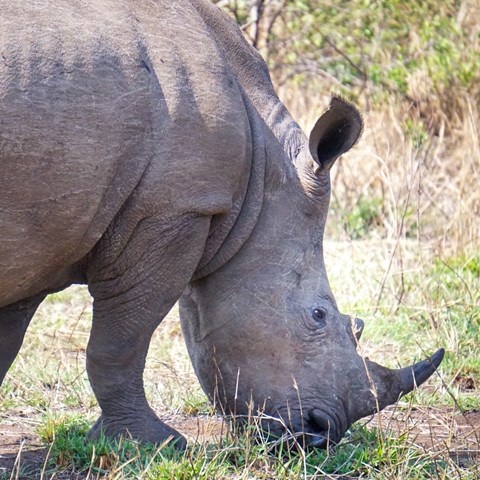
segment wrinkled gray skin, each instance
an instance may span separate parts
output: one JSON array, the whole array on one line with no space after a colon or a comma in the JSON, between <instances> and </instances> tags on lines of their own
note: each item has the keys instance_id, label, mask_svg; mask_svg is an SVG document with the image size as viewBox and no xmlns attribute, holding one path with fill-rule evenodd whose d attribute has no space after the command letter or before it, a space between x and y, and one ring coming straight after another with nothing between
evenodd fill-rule
<instances>
[{"instance_id":1,"label":"wrinkled gray skin","mask_svg":"<svg viewBox=\"0 0 480 480\"><path fill-rule=\"evenodd\" d=\"M145 400L142 375L151 334L181 295L182 324L191 358L205 392L225 412L240 415L261 410L282 421L264 421L264 427L279 435L288 430L308 444L319 446L340 439L351 422L389 404L431 375L443 356L442 349L425 362L400 370L389 370L359 357L350 319L339 312L328 283L323 260L322 240L330 193L329 170L334 161L357 141L363 125L355 108L335 97L308 140L274 93L264 61L243 39L237 27L207 0L149 1L86 0L82 2L1 0L0 41L0 381L16 357L31 317L46 295L75 283L86 283L94 299L93 325L87 351L87 372L103 413L90 433L94 438L102 429L111 436L127 433L142 441L158 443L172 435L182 448L185 439L158 419ZM363 322L353 324L359 338Z\"/></svg>"}]
</instances>

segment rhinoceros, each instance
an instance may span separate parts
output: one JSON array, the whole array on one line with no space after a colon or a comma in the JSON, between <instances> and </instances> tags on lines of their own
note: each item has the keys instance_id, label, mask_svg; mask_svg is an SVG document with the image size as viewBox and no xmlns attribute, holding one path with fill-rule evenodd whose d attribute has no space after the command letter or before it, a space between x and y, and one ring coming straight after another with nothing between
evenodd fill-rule
<instances>
[{"instance_id":1,"label":"rhinoceros","mask_svg":"<svg viewBox=\"0 0 480 480\"><path fill-rule=\"evenodd\" d=\"M352 105L335 96L307 138L276 95L264 60L244 39L237 25L208 0L83 0L1 1L0 45L0 382L16 357L33 314L44 298L73 284L86 284L93 298L93 321L87 349L87 373L102 413L90 432L90 437L128 435L143 442L160 443L171 437L183 448L186 439L158 418L146 400L142 376L151 335L179 298L182 329L196 374L206 394L227 415L263 414L261 426L275 438L289 433L304 445L318 447L340 440L351 423L392 403L431 376L443 359L443 348L419 364L391 370L359 356L356 348L364 324L340 313L328 282L323 257L323 236L330 196L330 169L337 158L353 146L362 132L362 118Z\"/></svg>"}]
</instances>

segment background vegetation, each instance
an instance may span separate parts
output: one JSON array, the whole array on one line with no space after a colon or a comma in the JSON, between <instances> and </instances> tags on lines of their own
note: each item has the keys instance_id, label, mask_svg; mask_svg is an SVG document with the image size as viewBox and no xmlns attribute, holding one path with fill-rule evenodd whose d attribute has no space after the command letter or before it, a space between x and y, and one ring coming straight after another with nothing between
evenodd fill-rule
<instances>
[{"instance_id":1,"label":"background vegetation","mask_svg":"<svg viewBox=\"0 0 480 480\"><path fill-rule=\"evenodd\" d=\"M9 463L0 455L0 478L27 478L30 474L50 478L182 478L271 478L480 479L480 201L480 10L477 0L414 1L386 0L223 0L215 2L235 18L249 39L267 59L280 96L307 132L327 104L331 93L338 93L353 101L365 117L365 132L359 144L334 167L332 204L325 242L327 271L342 312L363 317L367 324L361 347L365 355L390 366L405 365L443 345L448 352L437 376L382 415L355 425L338 447L327 452L276 452L252 441L251 432L235 435L212 412L194 376L180 334L176 309L163 323L152 344L145 379L150 401L161 415L190 438L191 445L185 455L131 444L86 443L83 434L99 413L85 373L85 350L91 319L90 297L82 287L51 296L42 306L30 328L23 349L1 390L0 421L5 429L22 425L26 446L14 445ZM44 448L32 454L32 445Z\"/></svg>"},{"instance_id":2,"label":"background vegetation","mask_svg":"<svg viewBox=\"0 0 480 480\"><path fill-rule=\"evenodd\" d=\"M219 1L241 23L246 34L266 58L283 100L307 130L327 103L330 93L337 93L353 101L365 115L366 131L359 150L336 169L334 205L344 216L360 209L367 215L381 236L404 236L441 239L458 248L478 245L480 222L476 221L480 206L478 193L480 76L479 4L474 0L455 1L339 0L329 1L281 0ZM354 228L353 235L361 233Z\"/></svg>"}]
</instances>

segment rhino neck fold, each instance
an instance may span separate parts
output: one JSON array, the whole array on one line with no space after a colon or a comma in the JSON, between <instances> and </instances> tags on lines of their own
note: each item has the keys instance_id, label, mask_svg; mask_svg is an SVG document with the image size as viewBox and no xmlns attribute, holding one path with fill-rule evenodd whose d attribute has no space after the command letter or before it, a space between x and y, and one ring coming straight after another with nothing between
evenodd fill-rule
<instances>
[{"instance_id":1,"label":"rhino neck fold","mask_svg":"<svg viewBox=\"0 0 480 480\"><path fill-rule=\"evenodd\" d=\"M247 160L249 164L246 170L245 181L240 190L237 197L233 201L233 207L226 217L215 225L215 220L212 220L212 227L207 242L204 254L192 280L197 280L210 274L222 267L238 252L250 236L258 220L263 203L266 162L266 150L262 138L259 117L246 106L250 122L252 143L251 158Z\"/></svg>"}]
</instances>

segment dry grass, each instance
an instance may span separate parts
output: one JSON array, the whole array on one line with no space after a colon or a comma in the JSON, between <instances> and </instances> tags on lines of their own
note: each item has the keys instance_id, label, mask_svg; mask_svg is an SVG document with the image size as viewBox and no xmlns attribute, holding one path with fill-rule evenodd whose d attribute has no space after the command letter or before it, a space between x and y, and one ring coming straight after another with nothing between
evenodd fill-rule
<instances>
[{"instance_id":1,"label":"dry grass","mask_svg":"<svg viewBox=\"0 0 480 480\"><path fill-rule=\"evenodd\" d=\"M341 223L342 217L365 199L379 199L381 206L380 220L376 234L391 239L414 237L433 244L439 253L446 252L475 251L480 243L480 116L479 105L474 96L464 96L455 106L461 110L458 116L449 123L449 136L445 134L447 120L443 120L438 130L429 129L425 121L413 121L410 105L380 106L376 104L365 110L360 107L365 123L364 133L358 145L338 162L332 171L332 206L337 214L332 223ZM279 94L307 133L317 117L328 104L329 94L322 92L312 92L300 97L286 87ZM329 234L339 234L337 225Z\"/></svg>"}]
</instances>

